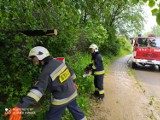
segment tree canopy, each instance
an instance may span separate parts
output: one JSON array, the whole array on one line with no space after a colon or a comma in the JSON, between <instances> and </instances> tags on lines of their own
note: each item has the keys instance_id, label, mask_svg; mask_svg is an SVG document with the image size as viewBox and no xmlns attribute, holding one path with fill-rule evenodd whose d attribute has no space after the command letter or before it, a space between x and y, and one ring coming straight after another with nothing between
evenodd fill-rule
<instances>
[{"instance_id":1,"label":"tree canopy","mask_svg":"<svg viewBox=\"0 0 160 120\"><path fill-rule=\"evenodd\" d=\"M156 16L156 21L158 24L159 26L160 24L160 4L158 0L141 0L145 3L149 5L148 6L152 9L151 11L153 16ZM140 0L132 0L133 3L137 4L142 1Z\"/></svg>"}]
</instances>

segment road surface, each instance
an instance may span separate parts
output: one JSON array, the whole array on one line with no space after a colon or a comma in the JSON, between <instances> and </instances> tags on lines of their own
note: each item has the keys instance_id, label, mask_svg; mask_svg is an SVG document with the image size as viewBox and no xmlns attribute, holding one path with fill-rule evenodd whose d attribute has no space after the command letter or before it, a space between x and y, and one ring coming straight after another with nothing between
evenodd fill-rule
<instances>
[{"instance_id":1,"label":"road surface","mask_svg":"<svg viewBox=\"0 0 160 120\"><path fill-rule=\"evenodd\" d=\"M93 103L91 107L93 114L87 119L92 120L160 120L160 115L158 110L158 106L156 109L155 107L153 99L149 99L151 98L144 94L148 92L143 92L143 85L141 85L141 82L137 82L130 69L127 64L127 61L130 56L129 55L124 57L123 57L113 62L111 66L109 68L109 72L106 73L105 76L104 82L105 98L102 102L97 102L93 100ZM157 104L160 108L160 103L159 105Z\"/></svg>"},{"instance_id":2,"label":"road surface","mask_svg":"<svg viewBox=\"0 0 160 120\"><path fill-rule=\"evenodd\" d=\"M145 95L151 100L154 102L150 103L153 105L155 109L157 109L159 116L160 114L160 71L158 70L158 66L153 67L151 66L143 66L145 67L138 65L134 71L135 75L137 79L138 80L140 81L140 85L142 86L143 91L145 91Z\"/></svg>"},{"instance_id":3,"label":"road surface","mask_svg":"<svg viewBox=\"0 0 160 120\"><path fill-rule=\"evenodd\" d=\"M160 99L160 72L157 67L154 68L150 66L143 66L145 67L141 66L136 66L138 67L134 70L136 77L139 78L137 79L141 81L141 83L148 93L149 94L152 96L153 96Z\"/></svg>"}]
</instances>

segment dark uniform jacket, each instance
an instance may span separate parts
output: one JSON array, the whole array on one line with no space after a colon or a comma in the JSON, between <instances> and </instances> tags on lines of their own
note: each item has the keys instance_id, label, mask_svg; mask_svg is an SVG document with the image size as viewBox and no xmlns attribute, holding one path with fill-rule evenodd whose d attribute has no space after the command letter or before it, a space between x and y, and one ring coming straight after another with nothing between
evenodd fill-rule
<instances>
[{"instance_id":1,"label":"dark uniform jacket","mask_svg":"<svg viewBox=\"0 0 160 120\"><path fill-rule=\"evenodd\" d=\"M101 54L99 52L96 52L92 53L92 60L91 58L92 62L92 63L88 65L85 69L87 71L88 70L92 70L93 73L91 74L96 75L101 75L105 73L104 70L103 62Z\"/></svg>"},{"instance_id":2,"label":"dark uniform jacket","mask_svg":"<svg viewBox=\"0 0 160 120\"><path fill-rule=\"evenodd\" d=\"M45 60L45 64L42 67L42 71L38 78L37 82L35 83L26 96L22 98L22 100L16 105L21 108L26 108L30 106L39 101L40 99L44 94L47 88L51 91L52 95L51 101L53 105L62 105L67 103L76 98L77 94L77 91L74 85L73 79L76 77L74 73L66 66L66 64L60 61L54 59L50 57L49 57Z\"/></svg>"}]
</instances>

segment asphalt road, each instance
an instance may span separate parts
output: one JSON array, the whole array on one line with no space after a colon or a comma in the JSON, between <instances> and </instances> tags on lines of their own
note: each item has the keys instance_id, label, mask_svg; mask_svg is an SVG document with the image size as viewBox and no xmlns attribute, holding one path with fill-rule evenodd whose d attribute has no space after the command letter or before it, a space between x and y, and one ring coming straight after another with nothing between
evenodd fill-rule
<instances>
[{"instance_id":1,"label":"asphalt road","mask_svg":"<svg viewBox=\"0 0 160 120\"><path fill-rule=\"evenodd\" d=\"M139 65L136 69L134 69L135 74L138 79L138 81L139 79L142 86L145 90L150 96L154 96L156 98L160 99L160 70L159 72L158 67L147 66L143 66L145 67Z\"/></svg>"}]
</instances>

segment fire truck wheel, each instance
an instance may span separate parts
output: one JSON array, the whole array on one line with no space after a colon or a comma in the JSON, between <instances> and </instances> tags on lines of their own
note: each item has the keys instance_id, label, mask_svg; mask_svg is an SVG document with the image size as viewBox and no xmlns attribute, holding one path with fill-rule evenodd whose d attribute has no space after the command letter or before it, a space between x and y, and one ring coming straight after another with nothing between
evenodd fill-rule
<instances>
[{"instance_id":1,"label":"fire truck wheel","mask_svg":"<svg viewBox=\"0 0 160 120\"><path fill-rule=\"evenodd\" d=\"M160 71L160 66L158 66L158 70Z\"/></svg>"},{"instance_id":2,"label":"fire truck wheel","mask_svg":"<svg viewBox=\"0 0 160 120\"><path fill-rule=\"evenodd\" d=\"M137 66L138 65L134 62L133 61L131 65L134 70Z\"/></svg>"}]
</instances>

